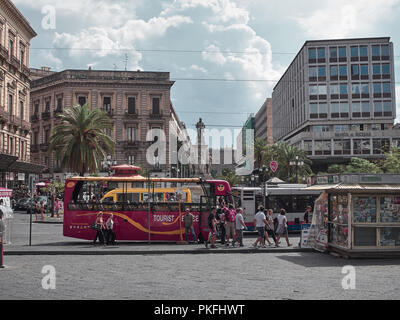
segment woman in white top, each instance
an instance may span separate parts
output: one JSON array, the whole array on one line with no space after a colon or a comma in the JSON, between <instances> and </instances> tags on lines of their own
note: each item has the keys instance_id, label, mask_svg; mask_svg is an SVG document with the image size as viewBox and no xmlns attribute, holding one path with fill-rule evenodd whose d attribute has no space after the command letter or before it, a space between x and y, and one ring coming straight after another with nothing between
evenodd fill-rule
<instances>
[{"instance_id":1,"label":"woman in white top","mask_svg":"<svg viewBox=\"0 0 400 320\"><path fill-rule=\"evenodd\" d=\"M277 246L279 246L279 242L282 235L285 235L287 246L292 246L289 242L288 236L288 232L287 223L286 213L285 209L281 209L281 211L277 218L278 220L278 226L276 232L277 236L278 234L277 241Z\"/></svg>"}]
</instances>

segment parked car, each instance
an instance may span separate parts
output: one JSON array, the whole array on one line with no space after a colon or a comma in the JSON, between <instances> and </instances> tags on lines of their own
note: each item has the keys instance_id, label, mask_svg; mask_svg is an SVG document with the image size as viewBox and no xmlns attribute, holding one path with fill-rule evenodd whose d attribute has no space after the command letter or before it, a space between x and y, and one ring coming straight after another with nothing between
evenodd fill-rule
<instances>
[{"instance_id":1,"label":"parked car","mask_svg":"<svg viewBox=\"0 0 400 320\"><path fill-rule=\"evenodd\" d=\"M28 205L31 200L30 198L22 198L18 200L15 205L14 210L19 211L23 211L27 210Z\"/></svg>"}]
</instances>

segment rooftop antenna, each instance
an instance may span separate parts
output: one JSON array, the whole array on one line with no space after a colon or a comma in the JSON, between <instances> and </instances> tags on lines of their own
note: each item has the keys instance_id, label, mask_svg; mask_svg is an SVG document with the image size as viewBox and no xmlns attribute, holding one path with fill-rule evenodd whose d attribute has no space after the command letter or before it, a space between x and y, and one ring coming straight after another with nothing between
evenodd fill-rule
<instances>
[{"instance_id":1,"label":"rooftop antenna","mask_svg":"<svg viewBox=\"0 0 400 320\"><path fill-rule=\"evenodd\" d=\"M114 62L113 66L114 70L117 70L118 68L116 64Z\"/></svg>"},{"instance_id":2,"label":"rooftop antenna","mask_svg":"<svg viewBox=\"0 0 400 320\"><path fill-rule=\"evenodd\" d=\"M123 62L125 63L125 71L127 71L127 67L128 57L127 53L125 53L125 58Z\"/></svg>"}]
</instances>

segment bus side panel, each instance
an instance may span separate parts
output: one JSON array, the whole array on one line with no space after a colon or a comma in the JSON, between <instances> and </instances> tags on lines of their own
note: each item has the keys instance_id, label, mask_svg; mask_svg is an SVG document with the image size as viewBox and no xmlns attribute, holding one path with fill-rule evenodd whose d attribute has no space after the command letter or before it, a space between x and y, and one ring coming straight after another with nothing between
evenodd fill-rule
<instances>
[{"instance_id":1,"label":"bus side panel","mask_svg":"<svg viewBox=\"0 0 400 320\"><path fill-rule=\"evenodd\" d=\"M151 223L149 231L148 224L149 211L127 212L115 212L103 211L103 220L106 221L112 212L114 216L114 230L116 234L116 240L123 241L159 241L169 241L173 242L185 240L185 227L183 217L184 213L172 212L155 212L150 213L150 219ZM93 240L97 232L90 228L91 224L96 220L97 211L74 211L69 213L64 222L64 236L87 240ZM199 223L200 212L192 212L194 217L193 224L197 238L200 230ZM191 233L188 241L193 241Z\"/></svg>"}]
</instances>

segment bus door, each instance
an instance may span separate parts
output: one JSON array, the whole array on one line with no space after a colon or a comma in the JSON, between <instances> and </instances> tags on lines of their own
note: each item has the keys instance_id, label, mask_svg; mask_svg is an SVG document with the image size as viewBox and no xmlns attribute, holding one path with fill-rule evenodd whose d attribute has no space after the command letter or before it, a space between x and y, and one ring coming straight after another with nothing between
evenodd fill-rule
<instances>
[{"instance_id":1,"label":"bus door","mask_svg":"<svg viewBox=\"0 0 400 320\"><path fill-rule=\"evenodd\" d=\"M253 222L254 224L254 218L256 211L256 206L255 191L253 190L243 190L242 193L243 191L242 199L243 199L242 203L244 215L244 220L247 226L248 226L248 230L251 231L254 229Z\"/></svg>"},{"instance_id":2,"label":"bus door","mask_svg":"<svg viewBox=\"0 0 400 320\"><path fill-rule=\"evenodd\" d=\"M199 226L199 238L200 242L207 239L209 231L208 220L211 211L211 207L210 198L206 196L200 196L200 205Z\"/></svg>"}]
</instances>

